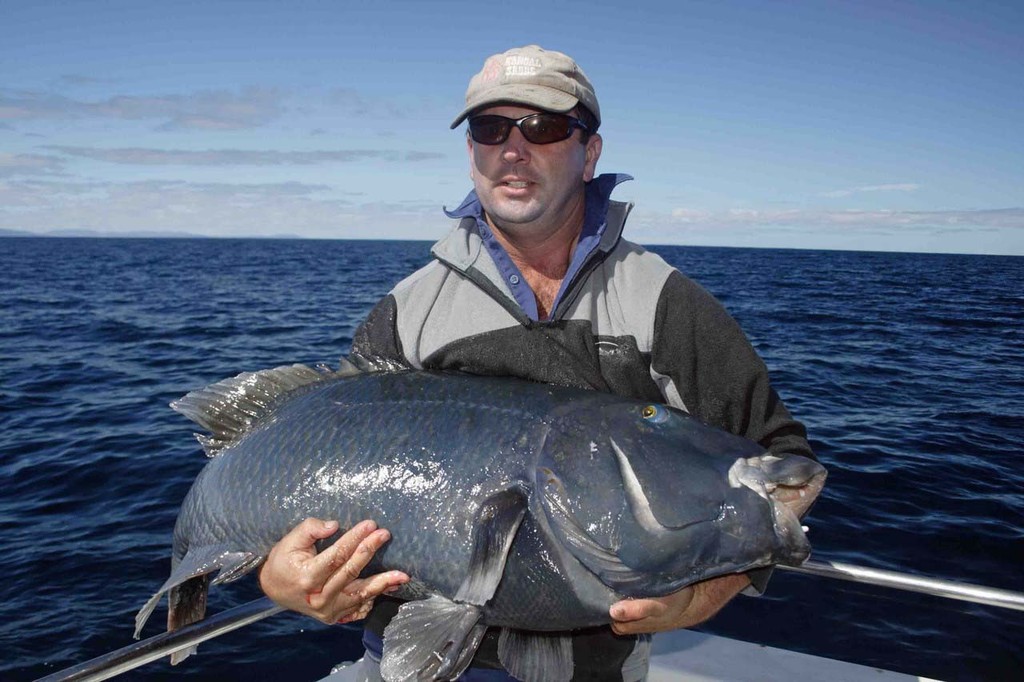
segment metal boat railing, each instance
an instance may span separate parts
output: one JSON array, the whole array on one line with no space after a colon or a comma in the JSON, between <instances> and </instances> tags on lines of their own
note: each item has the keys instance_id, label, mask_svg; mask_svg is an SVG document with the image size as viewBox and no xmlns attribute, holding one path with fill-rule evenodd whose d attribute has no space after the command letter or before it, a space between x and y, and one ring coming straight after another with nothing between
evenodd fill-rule
<instances>
[{"instance_id":1,"label":"metal boat railing","mask_svg":"<svg viewBox=\"0 0 1024 682\"><path fill-rule=\"evenodd\" d=\"M863 567L838 562L808 561L800 566L776 566L780 569L823 577L876 585L897 589L927 594L934 596L1024 611L1024 594L1008 590L975 585L961 582L917 576L893 571Z\"/></svg>"},{"instance_id":2,"label":"metal boat railing","mask_svg":"<svg viewBox=\"0 0 1024 682\"><path fill-rule=\"evenodd\" d=\"M37 682L95 682L113 677L163 657L279 613L283 609L264 597L219 613L176 631L160 634L39 679ZM940 579L924 577L892 571L862 567L838 562L808 561L798 567L776 566L784 570L834 579L870 584L907 591L1010 609L1024 611L1024 593Z\"/></svg>"},{"instance_id":3,"label":"metal boat railing","mask_svg":"<svg viewBox=\"0 0 1024 682\"><path fill-rule=\"evenodd\" d=\"M227 610L175 631L160 634L41 678L36 682L80 682L105 680L187 648L276 614L285 610L264 597Z\"/></svg>"}]
</instances>

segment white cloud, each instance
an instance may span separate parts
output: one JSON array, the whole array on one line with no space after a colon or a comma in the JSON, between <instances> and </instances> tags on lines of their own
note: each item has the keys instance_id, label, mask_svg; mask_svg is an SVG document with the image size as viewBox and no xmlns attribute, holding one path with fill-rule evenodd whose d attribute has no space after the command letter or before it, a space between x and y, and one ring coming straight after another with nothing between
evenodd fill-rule
<instances>
[{"instance_id":1,"label":"white cloud","mask_svg":"<svg viewBox=\"0 0 1024 682\"><path fill-rule=\"evenodd\" d=\"M1014 208L979 210L918 211L876 210L824 210L790 209L778 210L732 209L716 212L685 208L676 208L666 215L650 214L650 219L666 225L697 226L704 228L747 226L885 227L890 228L913 226L977 227L1003 227L1024 229L1024 208Z\"/></svg>"},{"instance_id":2,"label":"white cloud","mask_svg":"<svg viewBox=\"0 0 1024 682\"><path fill-rule=\"evenodd\" d=\"M413 116L418 112L410 104L374 95L370 96L350 88L336 88L327 93L326 102L333 108L338 108L352 115L395 118L401 119Z\"/></svg>"},{"instance_id":3,"label":"white cloud","mask_svg":"<svg viewBox=\"0 0 1024 682\"><path fill-rule=\"evenodd\" d=\"M63 173L64 161L56 156L33 154L15 154L0 152L0 178L22 175L59 175Z\"/></svg>"},{"instance_id":4,"label":"white cloud","mask_svg":"<svg viewBox=\"0 0 1024 682\"><path fill-rule=\"evenodd\" d=\"M306 165L337 162L347 163L366 160L397 161L420 161L446 158L443 154L416 151L404 152L376 149L291 151L226 149L197 151L142 148L102 148L67 146L49 146L48 149L67 155L118 164L147 165L225 166L232 165L261 166L292 165Z\"/></svg>"},{"instance_id":5,"label":"white cloud","mask_svg":"<svg viewBox=\"0 0 1024 682\"><path fill-rule=\"evenodd\" d=\"M164 130L179 129L230 130L261 126L281 116L284 110L282 93L271 88L250 87L238 91L216 90L154 96L130 96L120 95L101 100L87 101L45 91L0 91L0 120L15 121L27 121L47 119L103 118L135 120L152 120L160 122L159 128Z\"/></svg>"},{"instance_id":6,"label":"white cloud","mask_svg":"<svg viewBox=\"0 0 1024 682\"><path fill-rule=\"evenodd\" d=\"M650 212L639 207L630 214L627 237L642 244L674 244L771 248L842 249L911 252L971 253L1024 256L1024 208L934 211L870 211L780 210L776 209L704 211L682 207L666 213Z\"/></svg>"},{"instance_id":7,"label":"white cloud","mask_svg":"<svg viewBox=\"0 0 1024 682\"><path fill-rule=\"evenodd\" d=\"M711 212L699 209L681 208L676 208L671 211L670 215L673 220L683 223L700 223L709 220L713 216Z\"/></svg>"},{"instance_id":8,"label":"white cloud","mask_svg":"<svg viewBox=\"0 0 1024 682\"><path fill-rule=\"evenodd\" d=\"M921 188L921 184L911 183L896 183L894 184L873 185L837 190L821 193L820 196L835 198L847 197L859 193L884 192L891 192L895 191L904 192L910 192L915 191Z\"/></svg>"},{"instance_id":9,"label":"white cloud","mask_svg":"<svg viewBox=\"0 0 1024 682\"><path fill-rule=\"evenodd\" d=\"M264 236L287 234L325 238L377 238L430 239L439 237L450 224L435 202L354 203L350 198L339 198L329 186L298 183L233 184L154 181L123 183L22 181L0 182L0 228L45 232L84 229L113 234L132 232L171 232L217 236Z\"/></svg>"},{"instance_id":10,"label":"white cloud","mask_svg":"<svg viewBox=\"0 0 1024 682\"><path fill-rule=\"evenodd\" d=\"M163 232L217 236L266 236L288 234L322 238L436 239L450 227L436 200L385 202L355 194L344 194L331 185L293 182L243 184L157 180L131 182L77 181L63 177L56 179L0 179L0 228L37 231L88 229L106 233ZM935 250L1024 254L1024 208L963 211L843 211L745 208L717 211L682 206L664 214L637 208L630 217L627 236L636 242L652 244L688 244L812 248L843 248L918 251ZM2 159L10 166L21 167L37 163L46 168L46 159L17 159L10 154Z\"/></svg>"}]
</instances>

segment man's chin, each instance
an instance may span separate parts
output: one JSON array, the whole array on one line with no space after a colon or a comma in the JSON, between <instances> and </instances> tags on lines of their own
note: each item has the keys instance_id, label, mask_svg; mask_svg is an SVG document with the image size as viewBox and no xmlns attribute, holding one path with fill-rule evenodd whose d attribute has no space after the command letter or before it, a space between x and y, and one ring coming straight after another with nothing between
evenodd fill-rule
<instances>
[{"instance_id":1,"label":"man's chin","mask_svg":"<svg viewBox=\"0 0 1024 682\"><path fill-rule=\"evenodd\" d=\"M485 210L491 224L503 231L514 233L530 229L537 219L541 217L542 212L531 206L516 202L499 202L495 210Z\"/></svg>"}]
</instances>

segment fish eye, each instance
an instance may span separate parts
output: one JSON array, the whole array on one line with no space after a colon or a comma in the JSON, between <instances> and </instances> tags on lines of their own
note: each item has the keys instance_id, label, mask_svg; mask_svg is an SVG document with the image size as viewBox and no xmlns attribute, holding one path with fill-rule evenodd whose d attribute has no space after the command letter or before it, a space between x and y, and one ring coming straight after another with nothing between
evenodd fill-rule
<instances>
[{"instance_id":1,"label":"fish eye","mask_svg":"<svg viewBox=\"0 0 1024 682\"><path fill-rule=\"evenodd\" d=\"M641 410L641 416L646 420L656 423L662 423L668 416L668 412L663 408L653 404L645 405Z\"/></svg>"}]
</instances>

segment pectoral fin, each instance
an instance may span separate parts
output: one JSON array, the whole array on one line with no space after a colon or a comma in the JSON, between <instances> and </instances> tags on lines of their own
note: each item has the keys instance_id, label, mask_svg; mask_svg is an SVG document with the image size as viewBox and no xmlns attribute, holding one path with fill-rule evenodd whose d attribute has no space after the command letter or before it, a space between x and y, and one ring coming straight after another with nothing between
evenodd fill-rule
<instances>
[{"instance_id":1,"label":"pectoral fin","mask_svg":"<svg viewBox=\"0 0 1024 682\"><path fill-rule=\"evenodd\" d=\"M426 680L452 680L459 676L469 665L486 632L486 626L479 622L482 613L478 607L467 604L458 604L439 595L426 600L406 602L384 630L383 651L380 669L382 677L389 682L407 682Z\"/></svg>"},{"instance_id":2,"label":"pectoral fin","mask_svg":"<svg viewBox=\"0 0 1024 682\"><path fill-rule=\"evenodd\" d=\"M453 601L440 596L404 604L385 629L381 673L388 682L431 680L450 680L459 676L469 665L486 632L486 625L479 622L482 614L480 607L491 599L502 577L509 550L526 511L527 503L525 495L516 488L498 492L485 500L477 514L474 525L473 547L467 574Z\"/></svg>"},{"instance_id":3,"label":"pectoral fin","mask_svg":"<svg viewBox=\"0 0 1024 682\"><path fill-rule=\"evenodd\" d=\"M572 678L574 668L571 638L553 633L533 632L504 628L499 635L498 652L501 663L510 674L523 682L566 682Z\"/></svg>"},{"instance_id":4,"label":"pectoral fin","mask_svg":"<svg viewBox=\"0 0 1024 682\"><path fill-rule=\"evenodd\" d=\"M527 500L519 489L509 489L497 493L486 500L481 506L474 525L474 545L468 574L455 596L455 601L483 606L491 599L501 579L510 547L527 508Z\"/></svg>"}]
</instances>

